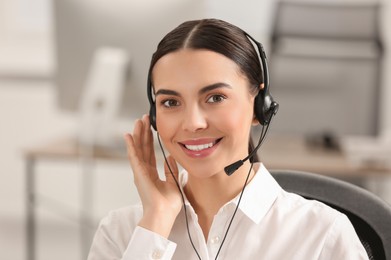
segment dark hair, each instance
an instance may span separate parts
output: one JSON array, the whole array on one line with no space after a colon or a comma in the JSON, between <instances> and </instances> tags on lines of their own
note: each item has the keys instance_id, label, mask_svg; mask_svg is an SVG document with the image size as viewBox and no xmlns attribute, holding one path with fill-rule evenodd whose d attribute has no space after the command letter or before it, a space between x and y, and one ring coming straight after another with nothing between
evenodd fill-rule
<instances>
[{"instance_id":1,"label":"dark hair","mask_svg":"<svg viewBox=\"0 0 391 260\"><path fill-rule=\"evenodd\" d=\"M263 82L263 73L258 54L244 31L236 26L224 21L216 19L203 19L184 22L167 34L159 43L156 51L152 57L149 70L149 75L151 75L151 80L153 83L152 71L157 61L166 54L187 48L192 49L203 49L210 50L223 55L235 62L238 66L241 72L246 76L249 81L249 91L255 96L259 91L259 87ZM250 153L253 148L253 143L250 137L249 148ZM258 161L258 157L254 156L252 161Z\"/></svg>"}]
</instances>

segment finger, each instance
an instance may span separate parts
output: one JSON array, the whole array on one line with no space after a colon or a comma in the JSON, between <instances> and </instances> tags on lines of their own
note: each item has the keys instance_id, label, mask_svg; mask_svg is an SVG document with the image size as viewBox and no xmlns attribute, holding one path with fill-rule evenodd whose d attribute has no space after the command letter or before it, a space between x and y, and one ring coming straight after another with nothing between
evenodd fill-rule
<instances>
[{"instance_id":1,"label":"finger","mask_svg":"<svg viewBox=\"0 0 391 260\"><path fill-rule=\"evenodd\" d=\"M178 169L177 164L174 158L170 155L166 158L168 159L165 161L164 167L166 179L167 180L174 178L178 181Z\"/></svg>"},{"instance_id":2,"label":"finger","mask_svg":"<svg viewBox=\"0 0 391 260\"><path fill-rule=\"evenodd\" d=\"M139 158L136 151L135 144L133 136L129 134L125 134L124 137L126 143L127 149L127 153L129 161L133 170L134 174L135 182L137 178L137 174L134 173L139 172L136 170L140 163Z\"/></svg>"},{"instance_id":3,"label":"finger","mask_svg":"<svg viewBox=\"0 0 391 260\"><path fill-rule=\"evenodd\" d=\"M153 166L156 166L155 154L154 150L153 139L149 118L147 115L144 115L142 119L144 125L143 142L142 148L143 150L144 157L147 163L148 163Z\"/></svg>"},{"instance_id":4,"label":"finger","mask_svg":"<svg viewBox=\"0 0 391 260\"><path fill-rule=\"evenodd\" d=\"M140 160L143 160L142 148L142 144L143 126L143 122L139 119L137 120L136 120L132 136L134 145L134 147Z\"/></svg>"},{"instance_id":5,"label":"finger","mask_svg":"<svg viewBox=\"0 0 391 260\"><path fill-rule=\"evenodd\" d=\"M140 198L144 206L153 205L154 199L150 194L156 194L156 187L153 180L152 181L148 173L148 169L143 162L139 160L136 154L134 139L131 134L125 134L125 138L128 149L128 155L129 159L132 169L134 179L134 183L138 192ZM156 171L155 173L156 176L155 179L159 178Z\"/></svg>"},{"instance_id":6,"label":"finger","mask_svg":"<svg viewBox=\"0 0 391 260\"><path fill-rule=\"evenodd\" d=\"M134 124L134 127L132 135L134 142L134 143L136 146L140 144L141 140L140 141L142 126L143 128L142 123L143 122L139 119L137 119Z\"/></svg>"},{"instance_id":7,"label":"finger","mask_svg":"<svg viewBox=\"0 0 391 260\"><path fill-rule=\"evenodd\" d=\"M151 149L150 161L152 166L156 167L156 156L154 146L154 141L152 131L150 130L149 134L151 142L150 143L150 151Z\"/></svg>"}]
</instances>

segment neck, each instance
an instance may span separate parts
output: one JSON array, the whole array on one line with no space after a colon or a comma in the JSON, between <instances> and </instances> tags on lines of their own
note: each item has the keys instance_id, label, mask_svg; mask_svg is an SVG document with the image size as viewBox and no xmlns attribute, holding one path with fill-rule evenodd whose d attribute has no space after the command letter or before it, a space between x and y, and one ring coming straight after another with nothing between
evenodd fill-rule
<instances>
[{"instance_id":1,"label":"neck","mask_svg":"<svg viewBox=\"0 0 391 260\"><path fill-rule=\"evenodd\" d=\"M237 196L242 190L251 166L251 165L248 161L232 175L228 177L224 171L222 171L209 178L203 178L203 179L192 177L195 175L189 174L188 182L185 187L185 192L188 199L197 214L199 221L199 223L204 233L205 239L207 239L208 233L214 217L222 206ZM255 174L254 169L250 172L249 182Z\"/></svg>"}]
</instances>

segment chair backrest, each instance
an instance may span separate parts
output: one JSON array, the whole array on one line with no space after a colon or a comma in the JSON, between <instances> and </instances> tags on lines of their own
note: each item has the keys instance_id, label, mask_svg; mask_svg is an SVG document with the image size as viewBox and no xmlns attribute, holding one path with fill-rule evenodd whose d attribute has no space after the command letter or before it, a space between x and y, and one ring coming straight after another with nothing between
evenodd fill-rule
<instances>
[{"instance_id":1,"label":"chair backrest","mask_svg":"<svg viewBox=\"0 0 391 260\"><path fill-rule=\"evenodd\" d=\"M322 202L346 214L352 223L356 231L368 254L370 259L391 259L391 206L381 199L368 191L359 187L341 180L316 174L296 171L280 170L274 170L270 172L283 189L298 194L308 199L314 199Z\"/></svg>"}]
</instances>

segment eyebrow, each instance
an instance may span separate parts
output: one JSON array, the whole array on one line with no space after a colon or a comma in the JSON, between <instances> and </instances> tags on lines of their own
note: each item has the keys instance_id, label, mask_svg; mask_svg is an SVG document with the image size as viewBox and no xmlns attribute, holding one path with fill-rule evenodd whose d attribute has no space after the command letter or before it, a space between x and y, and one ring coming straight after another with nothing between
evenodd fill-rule
<instances>
[{"instance_id":1,"label":"eyebrow","mask_svg":"<svg viewBox=\"0 0 391 260\"><path fill-rule=\"evenodd\" d=\"M232 88L229 84L221 82L218 82L204 87L201 89L200 89L198 93L201 95L213 90L221 88L228 88L232 89ZM180 93L176 91L167 89L159 89L155 94L155 96L162 95L167 95L180 96Z\"/></svg>"}]
</instances>

